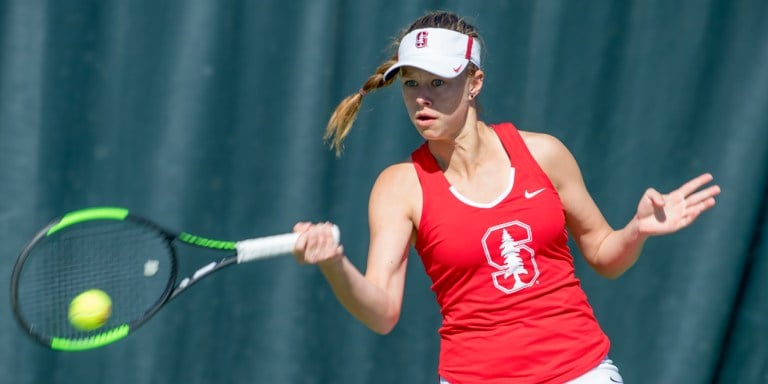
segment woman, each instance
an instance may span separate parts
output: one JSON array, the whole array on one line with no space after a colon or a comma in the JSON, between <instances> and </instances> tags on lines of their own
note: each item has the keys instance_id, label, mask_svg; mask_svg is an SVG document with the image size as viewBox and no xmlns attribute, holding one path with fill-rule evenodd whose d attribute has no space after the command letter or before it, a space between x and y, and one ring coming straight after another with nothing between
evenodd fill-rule
<instances>
[{"instance_id":1,"label":"woman","mask_svg":"<svg viewBox=\"0 0 768 384\"><path fill-rule=\"evenodd\" d=\"M480 37L474 27L450 12L432 12L416 20L400 37L397 55L379 67L358 92L341 102L328 124L327 135L338 152L366 93L393 83L399 74L404 102L413 125L425 141L408 160L389 166L377 177L369 201L370 244L365 275L358 271L331 237L331 224L296 223L294 230L301 233L294 252L299 262L318 265L339 300L354 316L375 332L386 334L396 325L400 314L409 246L413 243L430 278L443 317L438 374L442 383L621 383L621 375L608 358L609 340L600 328L574 273L573 258L567 246L569 232L590 266L603 276L615 279L635 263L648 236L672 233L692 223L702 212L714 206L719 186L704 187L713 177L704 173L667 195L648 188L638 204L637 213L623 229L612 229L586 190L577 162L562 143L550 135L518 131L511 123L487 124L478 118L477 97L483 86Z\"/></svg>"}]
</instances>

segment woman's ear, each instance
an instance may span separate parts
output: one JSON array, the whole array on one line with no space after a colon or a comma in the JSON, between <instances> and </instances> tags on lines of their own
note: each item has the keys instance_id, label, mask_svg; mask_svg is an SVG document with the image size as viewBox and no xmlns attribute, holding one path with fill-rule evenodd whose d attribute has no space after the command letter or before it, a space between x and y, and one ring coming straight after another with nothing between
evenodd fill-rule
<instances>
[{"instance_id":1,"label":"woman's ear","mask_svg":"<svg viewBox=\"0 0 768 384\"><path fill-rule=\"evenodd\" d=\"M482 70L478 69L470 76L469 81L469 96L471 100L478 95L482 89L484 77L484 73Z\"/></svg>"}]
</instances>

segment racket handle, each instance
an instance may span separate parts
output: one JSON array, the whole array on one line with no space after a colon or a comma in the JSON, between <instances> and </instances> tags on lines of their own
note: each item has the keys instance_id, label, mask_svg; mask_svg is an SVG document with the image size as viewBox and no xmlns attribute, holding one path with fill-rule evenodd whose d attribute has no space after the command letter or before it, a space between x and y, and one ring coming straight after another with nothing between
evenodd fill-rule
<instances>
[{"instance_id":1,"label":"racket handle","mask_svg":"<svg viewBox=\"0 0 768 384\"><path fill-rule=\"evenodd\" d=\"M240 263L284 255L292 252L299 235L298 233L285 233L287 234L276 235L240 241L236 243L237 255L237 262ZM335 224L332 228L332 232L335 242L338 244L340 240L340 230Z\"/></svg>"}]
</instances>

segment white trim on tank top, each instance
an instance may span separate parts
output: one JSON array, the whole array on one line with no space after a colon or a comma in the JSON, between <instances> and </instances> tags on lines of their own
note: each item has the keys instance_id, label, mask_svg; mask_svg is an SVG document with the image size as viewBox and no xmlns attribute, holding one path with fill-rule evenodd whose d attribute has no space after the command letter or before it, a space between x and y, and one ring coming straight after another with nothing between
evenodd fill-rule
<instances>
[{"instance_id":1,"label":"white trim on tank top","mask_svg":"<svg viewBox=\"0 0 768 384\"><path fill-rule=\"evenodd\" d=\"M459 200L465 204L473 207L482 208L493 208L506 198L511 192L514 184L515 174L515 168L511 166L510 171L510 177L506 189L496 198L490 202L486 203L482 203L476 202L462 195L455 187L451 185L449 189L454 196Z\"/></svg>"}]
</instances>

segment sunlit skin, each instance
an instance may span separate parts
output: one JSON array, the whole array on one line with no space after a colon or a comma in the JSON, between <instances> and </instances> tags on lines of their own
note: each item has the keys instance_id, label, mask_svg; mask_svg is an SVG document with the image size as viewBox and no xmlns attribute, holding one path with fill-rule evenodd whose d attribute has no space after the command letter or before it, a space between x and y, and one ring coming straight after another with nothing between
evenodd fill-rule
<instances>
[{"instance_id":1,"label":"sunlit skin","mask_svg":"<svg viewBox=\"0 0 768 384\"><path fill-rule=\"evenodd\" d=\"M334 243L330 223L299 222L293 230L301 234L293 251L299 263L317 264L339 300L349 312L374 331L382 334L390 332L399 319L404 289L408 253L421 217L422 201L421 187L413 165L410 159L387 167L378 177L370 194L369 211L370 239L366 269L364 274L345 256L343 247ZM673 233L691 224L703 212L713 207L720 188L716 185L705 186L714 179L706 172L665 195L649 187L641 197L635 214L623 228L615 229L610 226L588 192L576 161L564 144L551 135L519 131L531 153L556 188L566 213L566 227L588 264L604 277L613 278L620 276L636 262L646 240L651 236ZM447 179L461 194L477 202L488 202L498 197L509 181L510 160L495 132L478 118L475 97L482 89L484 74L479 70L472 74L467 71L453 79L441 78L422 70L406 67L400 72L403 100L414 127L425 140Z\"/></svg>"},{"instance_id":2,"label":"sunlit skin","mask_svg":"<svg viewBox=\"0 0 768 384\"><path fill-rule=\"evenodd\" d=\"M469 119L470 106L469 93L478 93L482 85L483 72L479 70L471 80L468 76L467 71L452 79L442 78L422 70L406 67L401 72L402 94L405 106L411 121L417 130L426 140L454 142L466 128L475 129L472 125L477 122L476 115Z\"/></svg>"},{"instance_id":3,"label":"sunlit skin","mask_svg":"<svg viewBox=\"0 0 768 384\"><path fill-rule=\"evenodd\" d=\"M401 74L402 94L405 106L413 125L425 140L429 141L430 149L445 172L445 176L453 187L463 195L475 201L486 202L493 200L505 189L509 181L509 164L508 157L501 143L491 129L478 118L474 100L482 89L484 74L482 70L477 70L471 75L468 70L455 78L446 79L416 68L405 67Z\"/></svg>"}]
</instances>

